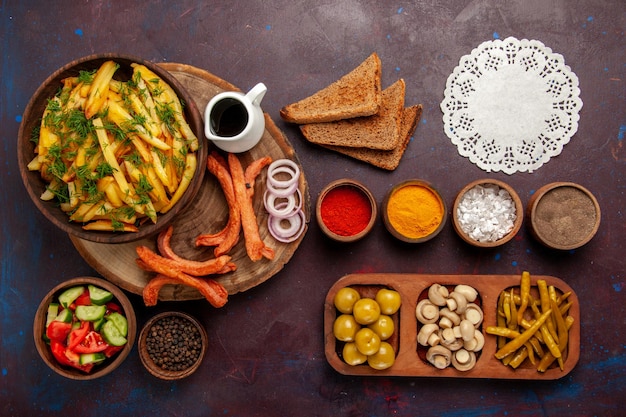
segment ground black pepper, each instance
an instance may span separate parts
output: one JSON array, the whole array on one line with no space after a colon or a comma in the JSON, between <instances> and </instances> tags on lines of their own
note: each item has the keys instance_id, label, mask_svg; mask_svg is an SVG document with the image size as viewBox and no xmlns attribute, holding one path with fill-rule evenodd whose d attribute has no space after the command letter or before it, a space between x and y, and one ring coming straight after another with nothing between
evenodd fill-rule
<instances>
[{"instance_id":1,"label":"ground black pepper","mask_svg":"<svg viewBox=\"0 0 626 417\"><path fill-rule=\"evenodd\" d=\"M165 317L158 320L151 326L146 339L146 346L149 356L155 364L165 370L172 371L182 371L194 365L200 356L202 345L202 341L200 333L195 325L182 317Z\"/></svg>"},{"instance_id":2,"label":"ground black pepper","mask_svg":"<svg viewBox=\"0 0 626 417\"><path fill-rule=\"evenodd\" d=\"M535 227L539 235L545 240L561 246L567 246L576 244L587 238L593 231L597 217L596 209L592 200L583 191L573 187L556 187L544 195L538 203L535 212Z\"/></svg>"}]
</instances>

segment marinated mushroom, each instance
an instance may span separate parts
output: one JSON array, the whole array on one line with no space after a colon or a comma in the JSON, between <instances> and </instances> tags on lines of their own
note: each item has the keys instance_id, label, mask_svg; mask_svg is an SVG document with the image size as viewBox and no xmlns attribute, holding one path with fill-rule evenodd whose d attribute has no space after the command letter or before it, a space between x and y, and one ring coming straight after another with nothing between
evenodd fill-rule
<instances>
[{"instance_id":1,"label":"marinated mushroom","mask_svg":"<svg viewBox=\"0 0 626 417\"><path fill-rule=\"evenodd\" d=\"M483 334L479 330L475 329L474 331L474 335L473 339L465 342L464 343L463 347L468 350L470 351L477 352L481 351L484 346L485 340Z\"/></svg>"},{"instance_id":2,"label":"marinated mushroom","mask_svg":"<svg viewBox=\"0 0 626 417\"><path fill-rule=\"evenodd\" d=\"M468 303L464 315L465 319L466 319L473 323L475 328L476 328L482 323L483 319L483 312L481 308L477 304L473 303Z\"/></svg>"},{"instance_id":3,"label":"marinated mushroom","mask_svg":"<svg viewBox=\"0 0 626 417\"><path fill-rule=\"evenodd\" d=\"M436 283L429 286L428 296L429 300L434 304L438 306L446 306L446 300L449 295L449 291L446 287Z\"/></svg>"},{"instance_id":4,"label":"marinated mushroom","mask_svg":"<svg viewBox=\"0 0 626 417\"><path fill-rule=\"evenodd\" d=\"M468 285L463 284L459 284L454 288L454 292L461 294L465 297L467 301L471 303L475 301L478 295L478 294L477 290L472 287Z\"/></svg>"},{"instance_id":5,"label":"marinated mushroom","mask_svg":"<svg viewBox=\"0 0 626 417\"><path fill-rule=\"evenodd\" d=\"M440 333L440 337L441 339L440 344L452 351L458 350L462 348L464 343L462 339L454 337L454 329L443 329Z\"/></svg>"},{"instance_id":6,"label":"marinated mushroom","mask_svg":"<svg viewBox=\"0 0 626 417\"><path fill-rule=\"evenodd\" d=\"M419 344L423 346L434 346L438 344L440 340L440 336L438 334L439 327L434 323L430 323L422 326L418 334L417 339Z\"/></svg>"},{"instance_id":7,"label":"marinated mushroom","mask_svg":"<svg viewBox=\"0 0 626 417\"><path fill-rule=\"evenodd\" d=\"M435 323L439 320L439 307L434 304L428 299L423 299L417 304L416 309L416 317L420 323L424 324Z\"/></svg>"},{"instance_id":8,"label":"marinated mushroom","mask_svg":"<svg viewBox=\"0 0 626 417\"><path fill-rule=\"evenodd\" d=\"M428 288L428 298L419 301L416 307L416 317L422 325L418 334L418 343L423 346L430 346L426 355L427 361L441 370L453 363L454 368L463 371L471 369L476 363L476 352L480 352L484 347L485 339L479 328L483 321L483 312L479 305L473 302L478 298L478 292L471 286L462 284L456 285L452 292L445 286L435 283Z\"/></svg>"},{"instance_id":9,"label":"marinated mushroom","mask_svg":"<svg viewBox=\"0 0 626 417\"><path fill-rule=\"evenodd\" d=\"M454 291L449 293L449 297L446 301L446 304L451 311L455 311L458 314L462 314L465 312L467 305L467 299L461 294Z\"/></svg>"},{"instance_id":10,"label":"marinated mushroom","mask_svg":"<svg viewBox=\"0 0 626 417\"><path fill-rule=\"evenodd\" d=\"M472 340L474 337L475 330L474 326L472 322L466 319L465 319L461 321L459 326L460 330L461 337L465 343L466 342Z\"/></svg>"},{"instance_id":11,"label":"marinated mushroom","mask_svg":"<svg viewBox=\"0 0 626 417\"><path fill-rule=\"evenodd\" d=\"M426 359L438 369L444 369L449 366L451 362L452 352L448 349L440 345L432 346L427 352Z\"/></svg>"},{"instance_id":12,"label":"marinated mushroom","mask_svg":"<svg viewBox=\"0 0 626 417\"><path fill-rule=\"evenodd\" d=\"M460 349L453 353L451 358L451 362L454 368L460 371L467 371L473 368L476 363L476 357L474 352L464 349Z\"/></svg>"},{"instance_id":13,"label":"marinated mushroom","mask_svg":"<svg viewBox=\"0 0 626 417\"><path fill-rule=\"evenodd\" d=\"M446 307L439 310L440 319L439 326L443 328L453 327L459 325L461 320L460 316Z\"/></svg>"}]
</instances>

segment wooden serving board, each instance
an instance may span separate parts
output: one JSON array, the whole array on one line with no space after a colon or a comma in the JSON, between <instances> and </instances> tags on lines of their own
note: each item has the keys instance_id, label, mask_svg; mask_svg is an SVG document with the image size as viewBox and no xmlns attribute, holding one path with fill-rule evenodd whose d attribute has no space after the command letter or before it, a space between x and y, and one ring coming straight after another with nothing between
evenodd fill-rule
<instances>
[{"instance_id":1,"label":"wooden serving board","mask_svg":"<svg viewBox=\"0 0 626 417\"><path fill-rule=\"evenodd\" d=\"M496 324L496 311L498 297L502 290L520 286L520 275L433 275L411 274L376 274L352 274L339 279L329 290L325 301L324 317L325 352L328 363L338 372L347 375L382 376L446 377L469 378L521 379L553 380L560 378L568 374L578 362L580 351L580 314L578 298L570 286L560 279L549 276L531 276L532 292L537 299L536 283L538 279L544 279L548 285L553 285L559 293L572 291L569 300L574 302L568 313L576 320L569 331L569 343L562 372L558 367L551 368L542 374L526 361L523 365L516 369L503 365L494 355L496 351L496 337L485 333L485 327ZM419 299L425 298L429 287L435 283L446 285L468 284L478 291L484 317L481 329L485 339L485 344L477 359L475 367L467 372L459 371L451 366L443 370L437 369L423 358L427 349L417 344L418 322L415 315L415 309ZM333 298L338 290L349 285L357 288L380 285L392 288L400 293L402 301L397 320L399 324L396 362L387 370L374 370L366 364L354 366L346 364L340 357L337 351L340 343L333 336L333 323L337 315L337 311L333 303Z\"/></svg>"},{"instance_id":2,"label":"wooden serving board","mask_svg":"<svg viewBox=\"0 0 626 417\"><path fill-rule=\"evenodd\" d=\"M226 224L228 217L228 207L220 186L214 176L207 172L197 197L173 221L174 231L171 242L173 248L180 256L195 260L205 260L213 257L213 248L195 248L195 237L202 233L216 233ZM264 259L253 263L247 256L242 233L239 243L229 253L237 267L236 271L223 275L213 277L223 285L231 295L251 288L264 282L281 270L291 258L304 237L305 232L296 241L287 244L276 241L269 233L267 225L268 215L263 206L266 175L264 170L255 183L254 206L262 239L275 250L275 258L271 261ZM154 274L142 270L134 263L137 256L135 249L140 244L156 249L156 237L123 244L102 244L71 237L73 244L84 259L105 278L132 293L141 294L144 287ZM244 168L253 160L268 155L274 160L288 158L297 163L301 170L299 188L303 197L303 210L308 224L310 217L310 199L308 185L298 159L289 141L266 113L266 129L260 142L252 150L238 155ZM233 85L203 70L185 64L160 64L163 68L172 73L189 92L202 113L212 97L223 91L241 91ZM163 301L177 301L203 298L197 290L181 285L167 285L161 291L158 298ZM216 148L209 144L209 152Z\"/></svg>"}]
</instances>

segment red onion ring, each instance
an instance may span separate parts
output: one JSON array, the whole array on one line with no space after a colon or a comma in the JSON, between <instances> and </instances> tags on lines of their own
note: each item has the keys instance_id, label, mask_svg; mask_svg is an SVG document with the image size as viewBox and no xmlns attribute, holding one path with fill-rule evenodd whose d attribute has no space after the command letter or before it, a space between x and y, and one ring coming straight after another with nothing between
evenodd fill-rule
<instances>
[{"instance_id":1,"label":"red onion ring","mask_svg":"<svg viewBox=\"0 0 626 417\"><path fill-rule=\"evenodd\" d=\"M263 199L265 208L269 214L268 221L268 229L271 235L277 240L284 243L289 243L298 239L305 229L306 225L305 220L305 216L302 210L303 202L302 195L298 187L299 183L300 170L296 163L288 159L279 159L270 164L268 168L266 185L267 187ZM289 180L280 180L275 177L280 173L285 173L290 175ZM288 228L283 227L283 221L288 222Z\"/></svg>"},{"instance_id":2,"label":"red onion ring","mask_svg":"<svg viewBox=\"0 0 626 417\"><path fill-rule=\"evenodd\" d=\"M272 215L278 217L284 217L288 216L293 213L296 209L296 201L295 194L291 194L285 197L279 197L266 190L264 197L264 204L267 211ZM279 201L279 203L276 202L279 198L287 201ZM280 209L277 207L282 207Z\"/></svg>"},{"instance_id":3,"label":"red onion ring","mask_svg":"<svg viewBox=\"0 0 626 417\"><path fill-rule=\"evenodd\" d=\"M268 183L270 183L276 188L286 188L293 184L293 183L297 181L300 175L300 170L296 163L288 159L280 159L271 163L268 169ZM281 172L290 174L291 178L288 180L278 180L275 176L276 174Z\"/></svg>"},{"instance_id":4,"label":"red onion ring","mask_svg":"<svg viewBox=\"0 0 626 417\"><path fill-rule=\"evenodd\" d=\"M268 179L267 183L266 185L268 190L273 194L279 197L285 197L289 195L294 193L298 187L298 182L296 181L291 184L291 185L285 188L278 188L274 185L271 183L273 182Z\"/></svg>"},{"instance_id":5,"label":"red onion ring","mask_svg":"<svg viewBox=\"0 0 626 417\"><path fill-rule=\"evenodd\" d=\"M268 218L268 229L271 235L277 240L283 243L290 243L298 239L304 231L306 226L304 213L300 210L298 210L290 216L281 218L270 215ZM289 222L289 227L285 229L282 225L283 220ZM282 205L286 203L281 203Z\"/></svg>"},{"instance_id":6,"label":"red onion ring","mask_svg":"<svg viewBox=\"0 0 626 417\"><path fill-rule=\"evenodd\" d=\"M266 190L264 194L264 205L267 211L272 215L278 217L286 217L301 209L303 204L300 190L296 188L296 192L285 196L278 196L274 194L269 190ZM280 199L287 201L276 201Z\"/></svg>"}]
</instances>

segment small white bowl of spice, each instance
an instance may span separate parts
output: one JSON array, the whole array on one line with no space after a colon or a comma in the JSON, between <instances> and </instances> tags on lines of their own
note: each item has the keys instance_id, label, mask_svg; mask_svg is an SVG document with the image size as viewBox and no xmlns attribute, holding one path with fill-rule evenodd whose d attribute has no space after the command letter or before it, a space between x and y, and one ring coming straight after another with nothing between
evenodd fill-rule
<instances>
[{"instance_id":1,"label":"small white bowl of spice","mask_svg":"<svg viewBox=\"0 0 626 417\"><path fill-rule=\"evenodd\" d=\"M520 230L524 216L522 203L518 195L512 187L501 181L493 179L481 179L469 183L458 193L454 203L452 212L454 229L465 242L477 247L494 247L502 245L511 240Z\"/></svg>"}]
</instances>

